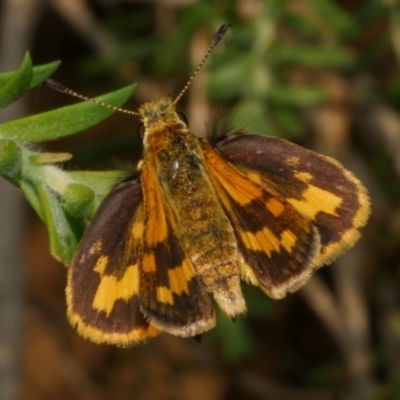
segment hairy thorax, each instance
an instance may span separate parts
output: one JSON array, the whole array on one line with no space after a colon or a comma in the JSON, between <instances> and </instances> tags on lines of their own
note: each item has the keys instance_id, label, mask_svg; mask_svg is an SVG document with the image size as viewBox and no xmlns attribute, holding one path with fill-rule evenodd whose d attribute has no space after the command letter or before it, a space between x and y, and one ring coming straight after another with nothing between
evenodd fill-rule
<instances>
[{"instance_id":1,"label":"hairy thorax","mask_svg":"<svg viewBox=\"0 0 400 400\"><path fill-rule=\"evenodd\" d=\"M153 132L148 138L144 154L142 168L149 168L165 196L164 201L172 212L181 241L187 244L187 250L196 268L200 273L213 267L216 261L237 259L236 251L236 242L231 225L218 201L211 183L203 167L202 153L200 148L198 139L189 133L186 129L177 126L173 129L170 125L169 129L163 129ZM222 247L217 243L226 243Z\"/></svg>"}]
</instances>

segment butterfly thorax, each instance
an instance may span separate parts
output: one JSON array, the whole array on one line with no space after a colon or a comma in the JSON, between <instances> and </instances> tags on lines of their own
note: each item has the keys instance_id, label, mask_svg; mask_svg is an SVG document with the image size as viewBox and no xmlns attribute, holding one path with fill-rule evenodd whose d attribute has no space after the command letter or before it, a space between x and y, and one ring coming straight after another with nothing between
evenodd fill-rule
<instances>
[{"instance_id":1,"label":"butterfly thorax","mask_svg":"<svg viewBox=\"0 0 400 400\"><path fill-rule=\"evenodd\" d=\"M144 149L143 158L141 163L146 165L152 172L161 188L174 196L178 196L181 202L187 195L192 195L199 192L204 182L201 165L201 150L198 143L198 139L190 134L186 126L181 120L177 114L171 99L165 98L156 102L146 103L139 109L145 129L144 138ZM190 198L186 200L194 200Z\"/></svg>"},{"instance_id":2,"label":"butterfly thorax","mask_svg":"<svg viewBox=\"0 0 400 400\"><path fill-rule=\"evenodd\" d=\"M140 164L145 208L145 215L149 215L149 220L145 222L145 226L159 225L159 229L175 235L183 245L183 249L198 274L202 276L205 286L211 291L223 293L224 301L229 302L229 311L224 304L220 304L229 314L234 315L243 312L244 302L240 295L238 271L238 252L235 235L231 224L218 200L216 193L207 173L199 139L192 135L177 114L170 99L163 99L158 102L144 104L139 111L145 125L144 148L143 158ZM166 221L166 227L160 226L162 218ZM154 234L160 241L165 239L158 234ZM163 210L157 209L159 204L163 204ZM156 245L154 239L152 244ZM155 220L157 214L157 224Z\"/></svg>"}]
</instances>

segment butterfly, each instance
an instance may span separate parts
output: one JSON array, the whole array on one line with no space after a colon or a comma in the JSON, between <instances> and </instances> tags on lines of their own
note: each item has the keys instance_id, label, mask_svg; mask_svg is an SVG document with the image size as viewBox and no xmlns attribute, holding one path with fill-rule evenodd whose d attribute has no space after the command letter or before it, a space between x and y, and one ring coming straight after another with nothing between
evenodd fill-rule
<instances>
[{"instance_id":1,"label":"butterfly","mask_svg":"<svg viewBox=\"0 0 400 400\"><path fill-rule=\"evenodd\" d=\"M129 346L164 332L183 337L191 337L210 330L216 325L215 304L231 318L246 313L246 306L241 287L241 281L257 286L272 299L280 299L304 285L316 269L330 263L355 244L360 235L359 228L366 224L370 207L367 191L357 178L337 161L284 140L265 136L255 136L239 131L214 136L211 140L198 138L189 131L187 124L176 110L176 103L177 99L164 98L143 104L136 113L142 122L143 154L137 166L137 173L114 186L101 204L87 228L69 268L66 293L69 319L81 335L95 342ZM225 24L217 34L213 47L227 29Z\"/></svg>"}]
</instances>

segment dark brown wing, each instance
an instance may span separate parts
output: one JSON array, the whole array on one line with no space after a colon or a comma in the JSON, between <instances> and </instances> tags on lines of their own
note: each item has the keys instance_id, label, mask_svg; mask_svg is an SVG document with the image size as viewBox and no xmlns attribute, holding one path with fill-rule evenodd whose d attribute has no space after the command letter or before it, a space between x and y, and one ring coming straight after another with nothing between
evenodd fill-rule
<instances>
[{"instance_id":1,"label":"dark brown wing","mask_svg":"<svg viewBox=\"0 0 400 400\"><path fill-rule=\"evenodd\" d=\"M358 228L364 226L370 213L370 204L366 189L352 173L347 170L337 161L284 140L269 137L239 134L230 136L216 144L216 148L232 163L244 168L249 177L265 187L272 188L292 205L309 221L316 226L321 238L321 252L318 262L319 266L330 263L346 250L354 245L360 235Z\"/></svg>"},{"instance_id":2,"label":"dark brown wing","mask_svg":"<svg viewBox=\"0 0 400 400\"><path fill-rule=\"evenodd\" d=\"M242 259L239 263L241 276L245 281L261 287L264 292L270 296L277 299L285 296L287 292L296 290L306 282L315 268L320 252L320 239L317 231L285 198L268 189L265 185L259 185L242 173L240 169L228 162L204 140L202 146L208 173L219 200L233 226L239 249Z\"/></svg>"},{"instance_id":3,"label":"dark brown wing","mask_svg":"<svg viewBox=\"0 0 400 400\"><path fill-rule=\"evenodd\" d=\"M140 177L126 180L115 186L100 206L88 227L80 243L76 254L69 268L67 289L66 289L69 319L81 335L97 343L106 343L127 346L156 335L160 332L148 322L140 310L138 298L139 273L138 266L138 255L144 226L142 195Z\"/></svg>"}]
</instances>

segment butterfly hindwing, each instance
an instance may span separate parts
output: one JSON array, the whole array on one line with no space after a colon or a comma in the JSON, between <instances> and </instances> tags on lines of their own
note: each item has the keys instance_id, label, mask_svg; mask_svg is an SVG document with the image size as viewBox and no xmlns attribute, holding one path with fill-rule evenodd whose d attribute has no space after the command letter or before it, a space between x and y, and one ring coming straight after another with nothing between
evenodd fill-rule
<instances>
[{"instance_id":1,"label":"butterfly hindwing","mask_svg":"<svg viewBox=\"0 0 400 400\"><path fill-rule=\"evenodd\" d=\"M79 333L97 343L106 343L126 346L156 335L160 332L149 323L140 310L138 295L139 276L138 263L139 247L143 231L143 203L141 187L139 178L130 178L115 186L102 203L88 227L71 264L69 268L67 291L68 315L72 324L76 326Z\"/></svg>"},{"instance_id":2,"label":"butterfly hindwing","mask_svg":"<svg viewBox=\"0 0 400 400\"><path fill-rule=\"evenodd\" d=\"M366 190L358 180L337 161L284 140L269 137L240 134L235 134L228 137L216 144L217 149L222 153L225 159L238 166L244 167L245 172L249 178L266 187L270 187L297 209L301 215L313 224L317 229L321 238L321 251L318 261L318 266L330 263L356 242L359 237L358 228L364 226L370 212L369 199Z\"/></svg>"},{"instance_id":3,"label":"butterfly hindwing","mask_svg":"<svg viewBox=\"0 0 400 400\"><path fill-rule=\"evenodd\" d=\"M317 231L297 210L282 197L253 182L237 168L228 162L207 142L203 140L202 147L209 175L221 203L234 228L239 250L242 256L241 267L241 275L243 279L253 284L258 285L269 295L274 298L281 298L285 296L286 292L295 290L307 280L316 265L320 249L320 239Z\"/></svg>"}]
</instances>

